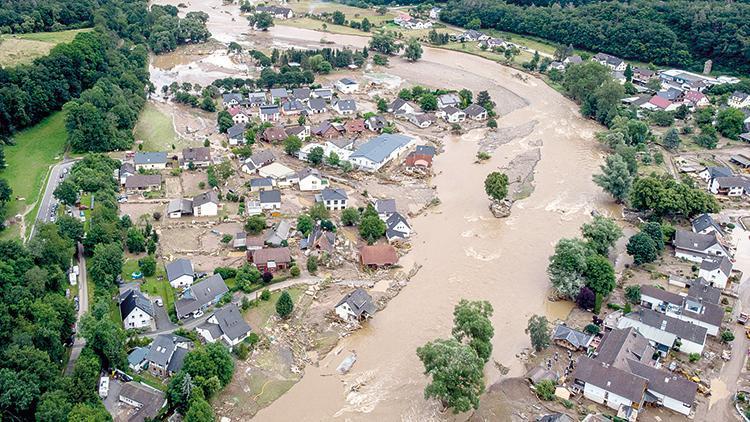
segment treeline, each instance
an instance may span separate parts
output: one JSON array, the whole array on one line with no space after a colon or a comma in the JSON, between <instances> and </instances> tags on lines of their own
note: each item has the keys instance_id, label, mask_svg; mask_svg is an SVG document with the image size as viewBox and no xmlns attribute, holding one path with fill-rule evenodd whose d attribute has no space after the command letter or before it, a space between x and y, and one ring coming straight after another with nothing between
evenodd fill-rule
<instances>
[{"instance_id":1,"label":"treeline","mask_svg":"<svg viewBox=\"0 0 750 422\"><path fill-rule=\"evenodd\" d=\"M178 10L175 6L167 5L153 5L148 15L148 19L151 24L148 39L149 46L153 52L157 54L172 51L179 45L191 43L198 43L206 41L211 35L206 27L206 23L209 17L205 12L188 12L184 18L178 18Z\"/></svg>"},{"instance_id":2,"label":"treeline","mask_svg":"<svg viewBox=\"0 0 750 422\"><path fill-rule=\"evenodd\" d=\"M459 0L448 2L441 14L441 19L455 25L466 26L473 21L482 27L541 37L563 44L595 51L602 51L625 58L645 62L698 69L706 59L712 59L715 68L747 73L750 69L750 52L742 39L750 34L750 4L742 2L727 2L715 0L670 0L655 2L649 0L578 2L572 4L585 3L575 7L558 7L558 1L533 1L535 7L524 7L532 1Z\"/></svg>"},{"instance_id":3,"label":"treeline","mask_svg":"<svg viewBox=\"0 0 750 422\"><path fill-rule=\"evenodd\" d=\"M55 31L93 26L94 9L99 6L99 2L95 0L48 0L41 2L34 0L0 0L0 33L25 33Z\"/></svg>"}]
</instances>

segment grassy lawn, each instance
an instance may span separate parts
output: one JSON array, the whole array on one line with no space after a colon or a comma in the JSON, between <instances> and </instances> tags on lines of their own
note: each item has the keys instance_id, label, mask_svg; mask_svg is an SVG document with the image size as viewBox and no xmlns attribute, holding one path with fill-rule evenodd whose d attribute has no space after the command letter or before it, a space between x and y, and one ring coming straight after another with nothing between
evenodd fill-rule
<instances>
[{"instance_id":1,"label":"grassy lawn","mask_svg":"<svg viewBox=\"0 0 750 422\"><path fill-rule=\"evenodd\" d=\"M132 374L134 381L141 382L148 385L161 391L166 391L167 387L164 382L160 379L154 376L147 371L143 370L140 374Z\"/></svg>"},{"instance_id":2,"label":"grassy lawn","mask_svg":"<svg viewBox=\"0 0 750 422\"><path fill-rule=\"evenodd\" d=\"M0 177L7 179L13 191L13 199L10 203L8 213L9 217L22 213L27 206L34 203L42 194L49 171L49 167L57 161L61 159L66 145L67 135L65 128L63 112L56 112L36 125L20 132L15 137L16 145L4 147L7 165L7 169L0 171ZM1 236L6 238L19 236L19 226L10 226ZM37 205L34 210L27 215L27 222L33 221L36 216ZM25 198L21 202L14 198Z\"/></svg>"},{"instance_id":3,"label":"grassy lawn","mask_svg":"<svg viewBox=\"0 0 750 422\"><path fill-rule=\"evenodd\" d=\"M160 111L157 107L152 104L147 102L142 110L135 128L135 140L143 140L143 151L168 151L172 149L172 144L174 144L177 138L171 118Z\"/></svg>"},{"instance_id":4,"label":"grassy lawn","mask_svg":"<svg viewBox=\"0 0 750 422\"><path fill-rule=\"evenodd\" d=\"M283 291L275 291L277 292L272 292L270 300L266 301L259 300L256 302L256 306L251 307L246 313L246 319L250 322L251 326L256 326L260 327L266 325L270 317L276 312L275 308L276 302ZM296 305L303 294L305 290L301 288L293 287L286 290L291 296L295 304Z\"/></svg>"},{"instance_id":5,"label":"grassy lawn","mask_svg":"<svg viewBox=\"0 0 750 422\"><path fill-rule=\"evenodd\" d=\"M157 260L157 268L155 276L145 277L141 280L141 291L152 296L161 296L165 309L173 309L175 294L174 290L167 280L163 263ZM131 275L133 272L140 271L138 266L137 259L127 259L123 266L122 277L125 282L132 282Z\"/></svg>"},{"instance_id":6,"label":"grassy lawn","mask_svg":"<svg viewBox=\"0 0 750 422\"><path fill-rule=\"evenodd\" d=\"M49 32L22 34L6 34L0 36L0 67L7 66L14 66L20 64L26 64L31 62L36 58L47 55L51 49L59 43L70 42L80 32L90 31L90 29L80 29L55 32Z\"/></svg>"},{"instance_id":7,"label":"grassy lawn","mask_svg":"<svg viewBox=\"0 0 750 422\"><path fill-rule=\"evenodd\" d=\"M475 55L504 64L506 64L506 59L502 53L496 53L489 50L483 50L477 46L477 43L471 42L462 43L458 42L448 42L450 43L440 46L433 46L438 48L442 48ZM533 53L522 51L516 56L515 56L511 65L514 63L519 64L531 60Z\"/></svg>"},{"instance_id":8,"label":"grassy lawn","mask_svg":"<svg viewBox=\"0 0 750 422\"><path fill-rule=\"evenodd\" d=\"M294 11L297 16L304 16L305 13L318 14L326 12L331 13L337 10L345 14L347 20L360 21L366 17L374 26L378 26L385 22L393 19L397 14L389 11L383 15L379 15L374 8L365 9L331 2L311 1L301 1L299 2L291 2L287 5Z\"/></svg>"},{"instance_id":9,"label":"grassy lawn","mask_svg":"<svg viewBox=\"0 0 750 422\"><path fill-rule=\"evenodd\" d=\"M110 307L110 311L109 316L112 321L118 326L122 326L123 323L120 308L116 303L111 306Z\"/></svg>"}]
</instances>

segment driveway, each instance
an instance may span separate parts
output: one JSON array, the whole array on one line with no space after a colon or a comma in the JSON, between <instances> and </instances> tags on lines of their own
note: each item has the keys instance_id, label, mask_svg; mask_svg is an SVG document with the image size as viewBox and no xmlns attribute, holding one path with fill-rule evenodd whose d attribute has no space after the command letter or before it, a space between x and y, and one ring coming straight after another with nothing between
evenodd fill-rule
<instances>
[{"instance_id":1,"label":"driveway","mask_svg":"<svg viewBox=\"0 0 750 422\"><path fill-rule=\"evenodd\" d=\"M170 319L164 306L158 306L154 304L156 326L157 330L172 330L178 328L177 324L172 323Z\"/></svg>"}]
</instances>

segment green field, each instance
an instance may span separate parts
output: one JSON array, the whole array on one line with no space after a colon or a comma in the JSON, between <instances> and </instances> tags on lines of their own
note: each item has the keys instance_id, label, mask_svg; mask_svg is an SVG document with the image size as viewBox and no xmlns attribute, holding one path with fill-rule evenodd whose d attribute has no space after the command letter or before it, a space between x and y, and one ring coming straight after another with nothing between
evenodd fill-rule
<instances>
[{"instance_id":1,"label":"green field","mask_svg":"<svg viewBox=\"0 0 750 422\"><path fill-rule=\"evenodd\" d=\"M157 259L157 267L155 276L146 277L141 280L141 291L152 296L161 296L165 309L174 309L174 301L175 295L173 289L166 278L166 273L162 262ZM126 283L136 281L131 279L131 274L136 271L140 271L138 266L137 259L129 259L123 264L122 278Z\"/></svg>"},{"instance_id":2,"label":"green field","mask_svg":"<svg viewBox=\"0 0 750 422\"><path fill-rule=\"evenodd\" d=\"M147 102L142 110L135 128L135 139L138 141L143 140L143 151L166 151L172 149L172 144L175 144L177 136L174 129L173 123L171 118L160 111L157 107L152 104Z\"/></svg>"},{"instance_id":3,"label":"green field","mask_svg":"<svg viewBox=\"0 0 750 422\"><path fill-rule=\"evenodd\" d=\"M92 30L90 29L80 29L55 32L48 32L21 34L10 34L0 35L0 67L29 63L36 58L47 55L52 48L57 44L72 41L78 33Z\"/></svg>"},{"instance_id":4,"label":"green field","mask_svg":"<svg viewBox=\"0 0 750 422\"><path fill-rule=\"evenodd\" d=\"M0 172L0 176L8 181L13 191L13 199L10 204L8 212L8 218L23 212L27 206L33 205L42 194L44 189L50 166L61 159L65 149L67 137L63 112L56 112L36 125L20 132L15 137L16 145L4 147L7 164L7 168ZM19 225L8 227L2 234L3 238L19 236ZM29 222L33 221L36 215L37 204L25 219Z\"/></svg>"}]
</instances>

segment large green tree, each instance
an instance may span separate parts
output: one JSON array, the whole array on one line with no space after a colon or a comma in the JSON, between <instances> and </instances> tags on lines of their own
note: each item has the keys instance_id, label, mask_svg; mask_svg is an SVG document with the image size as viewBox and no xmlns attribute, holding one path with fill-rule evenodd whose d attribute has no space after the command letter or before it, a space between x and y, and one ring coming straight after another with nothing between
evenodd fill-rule
<instances>
[{"instance_id":1,"label":"large green tree","mask_svg":"<svg viewBox=\"0 0 750 422\"><path fill-rule=\"evenodd\" d=\"M608 193L614 197L617 202L624 202L628 195L633 179L631 174L623 158L618 154L612 154L607 156L605 165L601 166L602 173L594 175L593 179L595 183Z\"/></svg>"},{"instance_id":2,"label":"large green tree","mask_svg":"<svg viewBox=\"0 0 750 422\"><path fill-rule=\"evenodd\" d=\"M583 225L581 229L583 237L587 240L590 247L597 253L606 256L609 250L622 235L622 230L613 219L598 215L592 219L592 221Z\"/></svg>"},{"instance_id":3,"label":"large green tree","mask_svg":"<svg viewBox=\"0 0 750 422\"><path fill-rule=\"evenodd\" d=\"M526 332L530 336L530 340L533 348L538 352L547 348L551 344L550 335L549 323L546 317L538 315L533 315L528 321Z\"/></svg>"},{"instance_id":4,"label":"large green tree","mask_svg":"<svg viewBox=\"0 0 750 422\"><path fill-rule=\"evenodd\" d=\"M499 201L506 198L508 191L508 177L506 174L499 172L491 172L486 178L484 183L485 191L492 200Z\"/></svg>"},{"instance_id":5,"label":"large green tree","mask_svg":"<svg viewBox=\"0 0 750 422\"><path fill-rule=\"evenodd\" d=\"M494 329L489 318L492 316L493 310L492 305L486 301L470 301L463 299L456 306L453 313L454 319L454 327L452 331L453 336L459 341L470 346L484 362L488 361L492 352L492 345L491 341L494 334Z\"/></svg>"},{"instance_id":6,"label":"large green tree","mask_svg":"<svg viewBox=\"0 0 750 422\"><path fill-rule=\"evenodd\" d=\"M484 390L483 370L484 362L471 347L463 344L454 339L437 339L422 346L417 349L417 355L422 362L425 369L424 374L431 376L431 381L425 388L425 398L434 398L439 400L444 407L451 408L455 414L479 408L479 399Z\"/></svg>"},{"instance_id":7,"label":"large green tree","mask_svg":"<svg viewBox=\"0 0 750 422\"><path fill-rule=\"evenodd\" d=\"M587 257L592 253L584 241L577 239L561 239L557 244L555 248L555 252L550 258L550 262L548 266L547 272L553 286L558 293L567 298L574 299L578 294L580 289L585 283L584 275L586 270Z\"/></svg>"}]
</instances>

